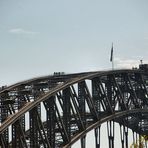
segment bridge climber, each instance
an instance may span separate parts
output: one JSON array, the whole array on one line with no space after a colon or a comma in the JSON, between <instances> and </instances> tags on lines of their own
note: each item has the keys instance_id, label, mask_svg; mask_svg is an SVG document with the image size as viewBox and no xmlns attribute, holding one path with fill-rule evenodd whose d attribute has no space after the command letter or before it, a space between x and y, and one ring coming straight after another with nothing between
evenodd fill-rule
<instances>
[{"instance_id":1,"label":"bridge climber","mask_svg":"<svg viewBox=\"0 0 148 148\"><path fill-rule=\"evenodd\" d=\"M120 130L120 139L122 148L128 148L130 143L136 143L138 138L137 137L148 135L148 66L143 64L137 69L126 69L106 71L87 72L74 74L57 74L36 78L21 82L10 86L4 87L0 91L0 148L37 148L41 147L48 148L55 148L59 147L68 148L72 146L76 141L80 140L82 148L86 148L86 136L89 131L94 130L95 136L95 147L100 148L101 142L102 142L100 138L101 124L107 123L108 147L113 148L115 147L115 123L119 124ZM131 129L133 133L133 142L129 141L129 129Z\"/></svg>"}]
</instances>

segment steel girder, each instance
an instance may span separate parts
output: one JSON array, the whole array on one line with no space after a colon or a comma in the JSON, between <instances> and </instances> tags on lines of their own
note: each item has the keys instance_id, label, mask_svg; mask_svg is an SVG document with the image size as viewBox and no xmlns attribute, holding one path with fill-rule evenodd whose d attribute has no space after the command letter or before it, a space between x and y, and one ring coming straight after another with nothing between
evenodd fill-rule
<instances>
[{"instance_id":1,"label":"steel girder","mask_svg":"<svg viewBox=\"0 0 148 148\"><path fill-rule=\"evenodd\" d=\"M66 75L62 74L32 79L5 88L0 91L0 102L1 106L0 111L0 141L1 147L5 148L10 147L14 148L29 147L43 147L47 148L54 147L70 147L73 143L79 139L81 139L81 147L85 148L86 142L86 133L93 129L95 130L96 148L100 148L100 127L103 122L107 122L109 144L109 148L114 148L114 122L118 122L120 126L122 147L128 147L128 128L141 135L148 135L148 93L148 73L140 70L117 70L115 71L106 71L83 73Z\"/></svg>"}]
</instances>

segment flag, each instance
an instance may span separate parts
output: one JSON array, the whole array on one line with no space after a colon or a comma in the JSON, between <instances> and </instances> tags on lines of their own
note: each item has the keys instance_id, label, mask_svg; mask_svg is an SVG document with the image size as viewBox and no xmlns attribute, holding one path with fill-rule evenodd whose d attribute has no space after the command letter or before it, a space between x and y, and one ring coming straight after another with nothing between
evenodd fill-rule
<instances>
[{"instance_id":1,"label":"flag","mask_svg":"<svg viewBox=\"0 0 148 148\"><path fill-rule=\"evenodd\" d=\"M112 45L111 51L110 62L114 61L113 60L113 43Z\"/></svg>"}]
</instances>

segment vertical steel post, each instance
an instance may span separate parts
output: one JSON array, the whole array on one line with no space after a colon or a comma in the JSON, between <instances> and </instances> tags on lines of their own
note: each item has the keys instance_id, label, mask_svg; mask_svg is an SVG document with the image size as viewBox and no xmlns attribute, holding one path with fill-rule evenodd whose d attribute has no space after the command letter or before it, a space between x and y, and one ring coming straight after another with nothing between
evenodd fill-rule
<instances>
[{"instance_id":1,"label":"vertical steel post","mask_svg":"<svg viewBox=\"0 0 148 148\"><path fill-rule=\"evenodd\" d=\"M114 121L107 121L107 128L108 136L109 144L109 148L114 148Z\"/></svg>"},{"instance_id":2,"label":"vertical steel post","mask_svg":"<svg viewBox=\"0 0 148 148\"><path fill-rule=\"evenodd\" d=\"M1 147L0 148L7 148L7 146L4 140L4 138L2 134L0 134L0 145Z\"/></svg>"},{"instance_id":3,"label":"vertical steel post","mask_svg":"<svg viewBox=\"0 0 148 148\"><path fill-rule=\"evenodd\" d=\"M8 93L3 93L3 95L2 93L0 97L1 99L1 123L2 123L7 119L8 115L8 111L7 104L4 103L7 98L9 98ZM3 138L4 142L5 140L5 146L8 147L9 143L9 132L8 128L3 132L3 136L2 134Z\"/></svg>"},{"instance_id":4,"label":"vertical steel post","mask_svg":"<svg viewBox=\"0 0 148 148\"><path fill-rule=\"evenodd\" d=\"M68 137L70 141L71 133L71 117L70 102L70 88L67 88L63 90L63 120L68 136Z\"/></svg>"},{"instance_id":5,"label":"vertical steel post","mask_svg":"<svg viewBox=\"0 0 148 148\"><path fill-rule=\"evenodd\" d=\"M99 127L94 129L95 135L95 144L96 148L100 148L100 132L101 126L99 126Z\"/></svg>"},{"instance_id":6,"label":"vertical steel post","mask_svg":"<svg viewBox=\"0 0 148 148\"><path fill-rule=\"evenodd\" d=\"M100 99L102 98L99 97L97 87L96 89L97 83L97 79L93 79L92 82L92 97L94 102L95 108L98 114L101 110L101 107L100 102L101 102Z\"/></svg>"},{"instance_id":7,"label":"vertical steel post","mask_svg":"<svg viewBox=\"0 0 148 148\"><path fill-rule=\"evenodd\" d=\"M39 143L39 137L37 136L39 136L38 132L37 119L37 107L33 108L29 113L30 115L29 119L30 117L30 147L39 148L38 141Z\"/></svg>"},{"instance_id":8,"label":"vertical steel post","mask_svg":"<svg viewBox=\"0 0 148 148\"><path fill-rule=\"evenodd\" d=\"M128 148L128 127L125 127L125 142L126 148Z\"/></svg>"},{"instance_id":9,"label":"vertical steel post","mask_svg":"<svg viewBox=\"0 0 148 148\"><path fill-rule=\"evenodd\" d=\"M86 134L85 136L81 138L81 148L86 148Z\"/></svg>"},{"instance_id":10,"label":"vertical steel post","mask_svg":"<svg viewBox=\"0 0 148 148\"><path fill-rule=\"evenodd\" d=\"M135 136L134 131L132 131L133 137L133 144L135 145L136 144L135 140Z\"/></svg>"},{"instance_id":11,"label":"vertical steel post","mask_svg":"<svg viewBox=\"0 0 148 148\"><path fill-rule=\"evenodd\" d=\"M18 140L19 137L17 129L18 129L17 124L17 123L16 121L13 125L12 123L12 148L18 148L19 146L18 142L19 138Z\"/></svg>"},{"instance_id":12,"label":"vertical steel post","mask_svg":"<svg viewBox=\"0 0 148 148\"><path fill-rule=\"evenodd\" d=\"M79 107L78 107L81 118L84 126L85 129L86 127L86 116L85 118L86 110L85 105L86 101L85 92L85 81L78 83L78 101ZM86 147L86 135L82 138L81 139L81 147L84 148ZM81 130L83 130L82 128Z\"/></svg>"},{"instance_id":13,"label":"vertical steel post","mask_svg":"<svg viewBox=\"0 0 148 148\"><path fill-rule=\"evenodd\" d=\"M121 142L122 148L128 148L128 127L127 127L123 124L122 126L120 123L120 132Z\"/></svg>"},{"instance_id":14,"label":"vertical steel post","mask_svg":"<svg viewBox=\"0 0 148 148\"><path fill-rule=\"evenodd\" d=\"M47 100L44 102L46 110L46 114L47 114L46 118L47 124L47 137L49 140L51 147L55 147L55 122L56 118L55 103L55 97L53 96L51 97Z\"/></svg>"},{"instance_id":15,"label":"vertical steel post","mask_svg":"<svg viewBox=\"0 0 148 148\"><path fill-rule=\"evenodd\" d=\"M85 92L84 88L85 86L85 82L84 81L79 83L78 84L78 100L79 108L78 106L80 114L82 119L82 121L84 125L85 127L86 125L86 120L85 116L86 110L85 105L86 101L85 98L86 100L85 96Z\"/></svg>"}]
</instances>

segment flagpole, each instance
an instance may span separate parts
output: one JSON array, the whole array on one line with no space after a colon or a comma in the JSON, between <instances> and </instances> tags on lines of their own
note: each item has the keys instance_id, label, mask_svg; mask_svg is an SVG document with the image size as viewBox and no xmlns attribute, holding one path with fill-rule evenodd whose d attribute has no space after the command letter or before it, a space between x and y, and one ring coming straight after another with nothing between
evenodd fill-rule
<instances>
[{"instance_id":1,"label":"flagpole","mask_svg":"<svg viewBox=\"0 0 148 148\"><path fill-rule=\"evenodd\" d=\"M114 69L114 55L112 51L112 69L113 71ZM112 49L113 51L113 42L112 44Z\"/></svg>"},{"instance_id":2,"label":"flagpole","mask_svg":"<svg viewBox=\"0 0 148 148\"><path fill-rule=\"evenodd\" d=\"M114 63L112 59L112 70L114 70Z\"/></svg>"},{"instance_id":3,"label":"flagpole","mask_svg":"<svg viewBox=\"0 0 148 148\"><path fill-rule=\"evenodd\" d=\"M114 70L114 61L113 48L113 44L112 42L111 53L110 58L110 62L112 62L112 70Z\"/></svg>"}]
</instances>

